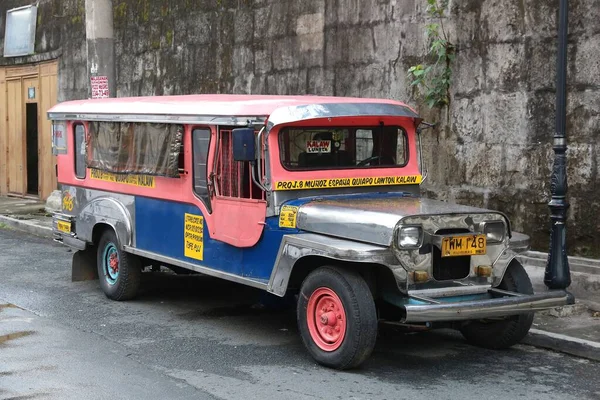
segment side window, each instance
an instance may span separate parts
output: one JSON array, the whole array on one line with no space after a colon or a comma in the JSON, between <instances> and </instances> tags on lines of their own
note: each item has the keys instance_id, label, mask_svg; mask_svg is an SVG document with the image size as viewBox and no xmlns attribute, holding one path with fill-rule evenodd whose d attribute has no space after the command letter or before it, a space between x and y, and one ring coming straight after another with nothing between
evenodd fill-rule
<instances>
[{"instance_id":1,"label":"side window","mask_svg":"<svg viewBox=\"0 0 600 400\"><path fill-rule=\"evenodd\" d=\"M89 168L120 174L138 174L180 178L180 155L184 129L182 125L153 123L107 122L90 122L88 126L87 163Z\"/></svg>"},{"instance_id":2,"label":"side window","mask_svg":"<svg viewBox=\"0 0 600 400\"><path fill-rule=\"evenodd\" d=\"M86 156L85 133L85 129L83 125L77 124L74 128L74 139L75 147L74 151L75 173L77 178L82 179L86 178Z\"/></svg>"},{"instance_id":3,"label":"side window","mask_svg":"<svg viewBox=\"0 0 600 400\"><path fill-rule=\"evenodd\" d=\"M233 160L233 151L232 130L228 129L220 129L219 136L217 158L215 166L216 178L216 191L218 196L225 197L248 199L260 199L264 200L264 192L253 182L252 177L253 167L255 175L257 166L252 166L250 162L238 162Z\"/></svg>"},{"instance_id":4,"label":"side window","mask_svg":"<svg viewBox=\"0 0 600 400\"><path fill-rule=\"evenodd\" d=\"M209 195L207 181L207 163L211 131L208 129L195 129L192 131L193 151L193 170L194 190L197 195L203 200L205 204L209 205Z\"/></svg>"}]
</instances>

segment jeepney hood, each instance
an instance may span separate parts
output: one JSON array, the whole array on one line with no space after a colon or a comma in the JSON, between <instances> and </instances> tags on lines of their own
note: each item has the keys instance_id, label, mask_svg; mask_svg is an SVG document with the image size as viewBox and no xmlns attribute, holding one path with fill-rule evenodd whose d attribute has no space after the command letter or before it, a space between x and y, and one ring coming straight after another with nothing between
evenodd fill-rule
<instances>
[{"instance_id":1,"label":"jeepney hood","mask_svg":"<svg viewBox=\"0 0 600 400\"><path fill-rule=\"evenodd\" d=\"M507 218L499 212L424 198L417 198L404 195L379 194L371 196L335 196L312 199L300 205L297 217L297 227L302 230L381 245L389 246L392 242L395 228L400 221L406 224L421 224L425 230L433 234L440 228L466 228L473 229L474 225L485 220L505 220L507 225L510 226Z\"/></svg>"}]
</instances>

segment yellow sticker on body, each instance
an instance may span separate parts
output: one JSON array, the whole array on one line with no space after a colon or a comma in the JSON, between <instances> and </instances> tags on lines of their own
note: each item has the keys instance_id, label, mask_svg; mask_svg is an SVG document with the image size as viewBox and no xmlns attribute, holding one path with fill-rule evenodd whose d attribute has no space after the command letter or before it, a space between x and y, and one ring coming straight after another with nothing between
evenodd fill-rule
<instances>
[{"instance_id":1,"label":"yellow sticker on body","mask_svg":"<svg viewBox=\"0 0 600 400\"><path fill-rule=\"evenodd\" d=\"M124 184L141 187L154 188L155 186L155 177L146 175L123 175L102 171L95 169L90 169L90 179L104 181L108 182Z\"/></svg>"},{"instance_id":2,"label":"yellow sticker on body","mask_svg":"<svg viewBox=\"0 0 600 400\"><path fill-rule=\"evenodd\" d=\"M279 227L286 228L296 228L297 224L297 215L299 207L293 206L283 206L280 213L279 223Z\"/></svg>"},{"instance_id":3,"label":"yellow sticker on body","mask_svg":"<svg viewBox=\"0 0 600 400\"><path fill-rule=\"evenodd\" d=\"M310 189L333 188L361 187L374 186L386 186L397 185L420 184L422 181L422 175L416 175L414 176L394 176L378 177L356 178L343 178L307 180L283 181L276 182L274 186L276 190L303 190Z\"/></svg>"},{"instance_id":4,"label":"yellow sticker on body","mask_svg":"<svg viewBox=\"0 0 600 400\"><path fill-rule=\"evenodd\" d=\"M201 261L203 260L203 234L204 220L203 216L185 213L184 222L184 256Z\"/></svg>"}]
</instances>

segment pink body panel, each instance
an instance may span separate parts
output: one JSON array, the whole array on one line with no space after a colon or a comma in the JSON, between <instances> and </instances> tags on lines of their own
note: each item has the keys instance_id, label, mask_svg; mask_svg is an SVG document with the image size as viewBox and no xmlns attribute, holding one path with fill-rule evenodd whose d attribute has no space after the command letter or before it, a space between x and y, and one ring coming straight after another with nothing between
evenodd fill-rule
<instances>
[{"instance_id":1,"label":"pink body panel","mask_svg":"<svg viewBox=\"0 0 600 400\"><path fill-rule=\"evenodd\" d=\"M84 180L76 178L73 151L74 147L73 122L69 122L67 126L68 138L67 136L68 154L57 156L59 183L91 189L167 200L195 205L201 209L206 224L212 238L239 247L251 247L257 243L263 231L266 214L266 202L261 200L243 199L232 199L224 197L217 197L212 200L213 212L209 213L203 202L195 195L193 190L191 130L196 127L185 126L184 147L185 173L180 175L179 179L175 178L155 177L155 188L142 187L91 179L89 169ZM216 131L212 128L211 148L207 162L208 174L212 172Z\"/></svg>"},{"instance_id":2,"label":"pink body panel","mask_svg":"<svg viewBox=\"0 0 600 400\"><path fill-rule=\"evenodd\" d=\"M416 156L418 153L417 149L416 130L412 119L401 117L384 117L380 118L364 117L355 117L351 118L336 118L305 121L293 125L298 126L323 127L330 126L347 126L352 125L377 126L381 120L387 125L399 125L405 129L408 137L409 151L409 159L407 165L401 168L376 168L364 169L352 168L336 170L298 171L290 171L285 169L280 160L280 151L277 127L269 136L269 148L273 149L270 154L272 182L292 180L308 180L340 178L365 178L402 175L407 176L420 175L418 160Z\"/></svg>"},{"instance_id":3,"label":"pink body panel","mask_svg":"<svg viewBox=\"0 0 600 400\"><path fill-rule=\"evenodd\" d=\"M260 200L243 199L218 197L212 200L213 210L213 223L210 232L212 238L231 244L237 247L252 247L259 241L265 224L266 210L267 206L266 201Z\"/></svg>"}]
</instances>

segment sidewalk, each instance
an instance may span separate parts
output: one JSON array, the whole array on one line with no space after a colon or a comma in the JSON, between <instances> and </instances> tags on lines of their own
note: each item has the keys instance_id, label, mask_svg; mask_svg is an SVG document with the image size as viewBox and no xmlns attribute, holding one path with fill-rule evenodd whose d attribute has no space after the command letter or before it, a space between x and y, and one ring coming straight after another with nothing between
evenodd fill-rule
<instances>
[{"instance_id":1,"label":"sidewalk","mask_svg":"<svg viewBox=\"0 0 600 400\"><path fill-rule=\"evenodd\" d=\"M34 235L48 238L52 238L52 216L45 211L45 203L34 200L20 198L4 197L0 197L0 228L6 227L23 231Z\"/></svg>"},{"instance_id":2,"label":"sidewalk","mask_svg":"<svg viewBox=\"0 0 600 400\"><path fill-rule=\"evenodd\" d=\"M532 328L524 343L530 345L554 350L598 361L600 362L600 261L575 257L569 257L573 283L569 289L575 295L577 304L537 314ZM45 204L31 200L14 198L0 197L0 229L5 228L21 230L40 237L52 238L52 218L44 209ZM519 257L530 277L536 292L546 291L543 281L547 254L531 251Z\"/></svg>"}]
</instances>

